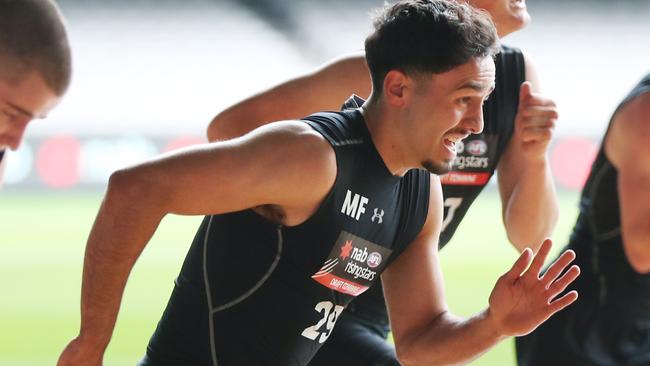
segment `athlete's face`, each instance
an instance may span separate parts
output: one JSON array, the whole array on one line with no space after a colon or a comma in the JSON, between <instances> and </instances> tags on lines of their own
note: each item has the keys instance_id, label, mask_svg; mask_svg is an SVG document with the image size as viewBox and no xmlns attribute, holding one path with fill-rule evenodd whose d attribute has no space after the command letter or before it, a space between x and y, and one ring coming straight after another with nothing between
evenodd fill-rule
<instances>
[{"instance_id":1,"label":"athlete's face","mask_svg":"<svg viewBox=\"0 0 650 366\"><path fill-rule=\"evenodd\" d=\"M7 148L14 150L20 146L24 133L29 122L36 118L45 118L51 109L53 109L58 103L60 98L53 92L50 89L39 74L33 72L28 74L20 80L15 82L10 82L0 78L0 149Z\"/></svg>"},{"instance_id":2,"label":"athlete's face","mask_svg":"<svg viewBox=\"0 0 650 366\"><path fill-rule=\"evenodd\" d=\"M530 16L527 10L525 0L467 0L469 4L476 8L482 9L488 12L496 26L499 37L504 37L525 27L530 21Z\"/></svg>"},{"instance_id":3,"label":"athlete's face","mask_svg":"<svg viewBox=\"0 0 650 366\"><path fill-rule=\"evenodd\" d=\"M409 105L405 110L411 128L410 135L411 146L420 166L435 174L443 174L449 171L456 156L456 143L471 134L480 133L483 128L483 118L482 105L494 88L495 72L495 66L492 57L472 58L469 62L444 73L420 77L419 83Z\"/></svg>"}]
</instances>

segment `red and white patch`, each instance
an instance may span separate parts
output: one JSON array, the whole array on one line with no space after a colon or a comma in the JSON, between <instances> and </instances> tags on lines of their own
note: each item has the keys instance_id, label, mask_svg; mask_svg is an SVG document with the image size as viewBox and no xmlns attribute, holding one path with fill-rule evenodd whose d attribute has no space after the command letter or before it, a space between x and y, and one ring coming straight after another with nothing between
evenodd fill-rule
<instances>
[{"instance_id":1,"label":"red and white patch","mask_svg":"<svg viewBox=\"0 0 650 366\"><path fill-rule=\"evenodd\" d=\"M479 186L487 184L490 178L491 174L487 172L451 172L444 175L440 176L440 180L443 185L452 185L475 186Z\"/></svg>"},{"instance_id":2,"label":"red and white patch","mask_svg":"<svg viewBox=\"0 0 650 366\"><path fill-rule=\"evenodd\" d=\"M369 288L379 277L386 264L386 259L390 257L392 250L370 242L345 231L341 232L327 259L322 267L311 277L322 285L336 291L353 296L358 296Z\"/></svg>"}]
</instances>

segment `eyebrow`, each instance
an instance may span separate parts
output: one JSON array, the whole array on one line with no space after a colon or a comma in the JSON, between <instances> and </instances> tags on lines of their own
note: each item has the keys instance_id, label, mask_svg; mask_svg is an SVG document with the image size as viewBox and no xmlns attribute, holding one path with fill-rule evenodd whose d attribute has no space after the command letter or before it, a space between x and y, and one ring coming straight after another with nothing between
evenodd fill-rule
<instances>
[{"instance_id":1,"label":"eyebrow","mask_svg":"<svg viewBox=\"0 0 650 366\"><path fill-rule=\"evenodd\" d=\"M28 117L31 119L35 118L34 114L10 102L6 102L7 105L16 110L27 117Z\"/></svg>"},{"instance_id":2,"label":"eyebrow","mask_svg":"<svg viewBox=\"0 0 650 366\"><path fill-rule=\"evenodd\" d=\"M458 87L457 90L468 88L472 89L478 92L482 92L486 90L485 89L484 84L478 83L473 81L469 81L469 82L463 84ZM492 92L495 88L495 83L491 83L488 89L488 94Z\"/></svg>"}]
</instances>

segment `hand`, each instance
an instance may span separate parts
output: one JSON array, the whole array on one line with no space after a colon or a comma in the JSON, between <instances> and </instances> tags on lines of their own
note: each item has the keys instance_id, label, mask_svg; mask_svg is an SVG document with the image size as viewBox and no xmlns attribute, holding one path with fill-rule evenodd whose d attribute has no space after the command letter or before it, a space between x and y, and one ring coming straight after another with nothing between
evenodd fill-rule
<instances>
[{"instance_id":1,"label":"hand","mask_svg":"<svg viewBox=\"0 0 650 366\"><path fill-rule=\"evenodd\" d=\"M86 342L84 342L79 336L70 342L63 351L58 360L57 366L103 366L103 348L99 351Z\"/></svg>"},{"instance_id":2,"label":"hand","mask_svg":"<svg viewBox=\"0 0 650 366\"><path fill-rule=\"evenodd\" d=\"M578 277L580 270L578 266L574 265L568 270L564 272L567 267L575 258L575 253L570 250L565 251L548 269L540 278L540 272L552 245L551 239L546 239L542 244L537 255L533 256L532 251L527 247L515 263L510 271L500 277L495 286L489 298L489 315L494 321L499 334L506 336L520 336L528 334L554 314L574 302L578 296L577 291L571 291L559 298L555 299L572 282Z\"/></svg>"},{"instance_id":3,"label":"hand","mask_svg":"<svg viewBox=\"0 0 650 366\"><path fill-rule=\"evenodd\" d=\"M553 100L544 97L537 93L532 93L531 82L523 82L520 88L518 112L515 119L514 136L515 141L521 144L523 157L529 161L536 161L544 158L549 145L558 115L557 109Z\"/></svg>"}]
</instances>

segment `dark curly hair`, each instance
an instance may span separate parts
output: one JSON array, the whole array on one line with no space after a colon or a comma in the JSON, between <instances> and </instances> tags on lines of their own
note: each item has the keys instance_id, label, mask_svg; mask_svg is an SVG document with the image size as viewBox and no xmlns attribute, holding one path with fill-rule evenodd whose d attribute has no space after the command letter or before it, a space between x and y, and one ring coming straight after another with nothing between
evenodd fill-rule
<instances>
[{"instance_id":1,"label":"dark curly hair","mask_svg":"<svg viewBox=\"0 0 650 366\"><path fill-rule=\"evenodd\" d=\"M390 70L399 70L408 74L417 72L442 73L467 62L474 57L496 56L500 49L497 33L489 15L464 3L451 0L403 0L378 10L374 19L374 32L367 37L365 43L366 59L371 75L374 92L380 95L383 85L383 79Z\"/></svg>"}]
</instances>

